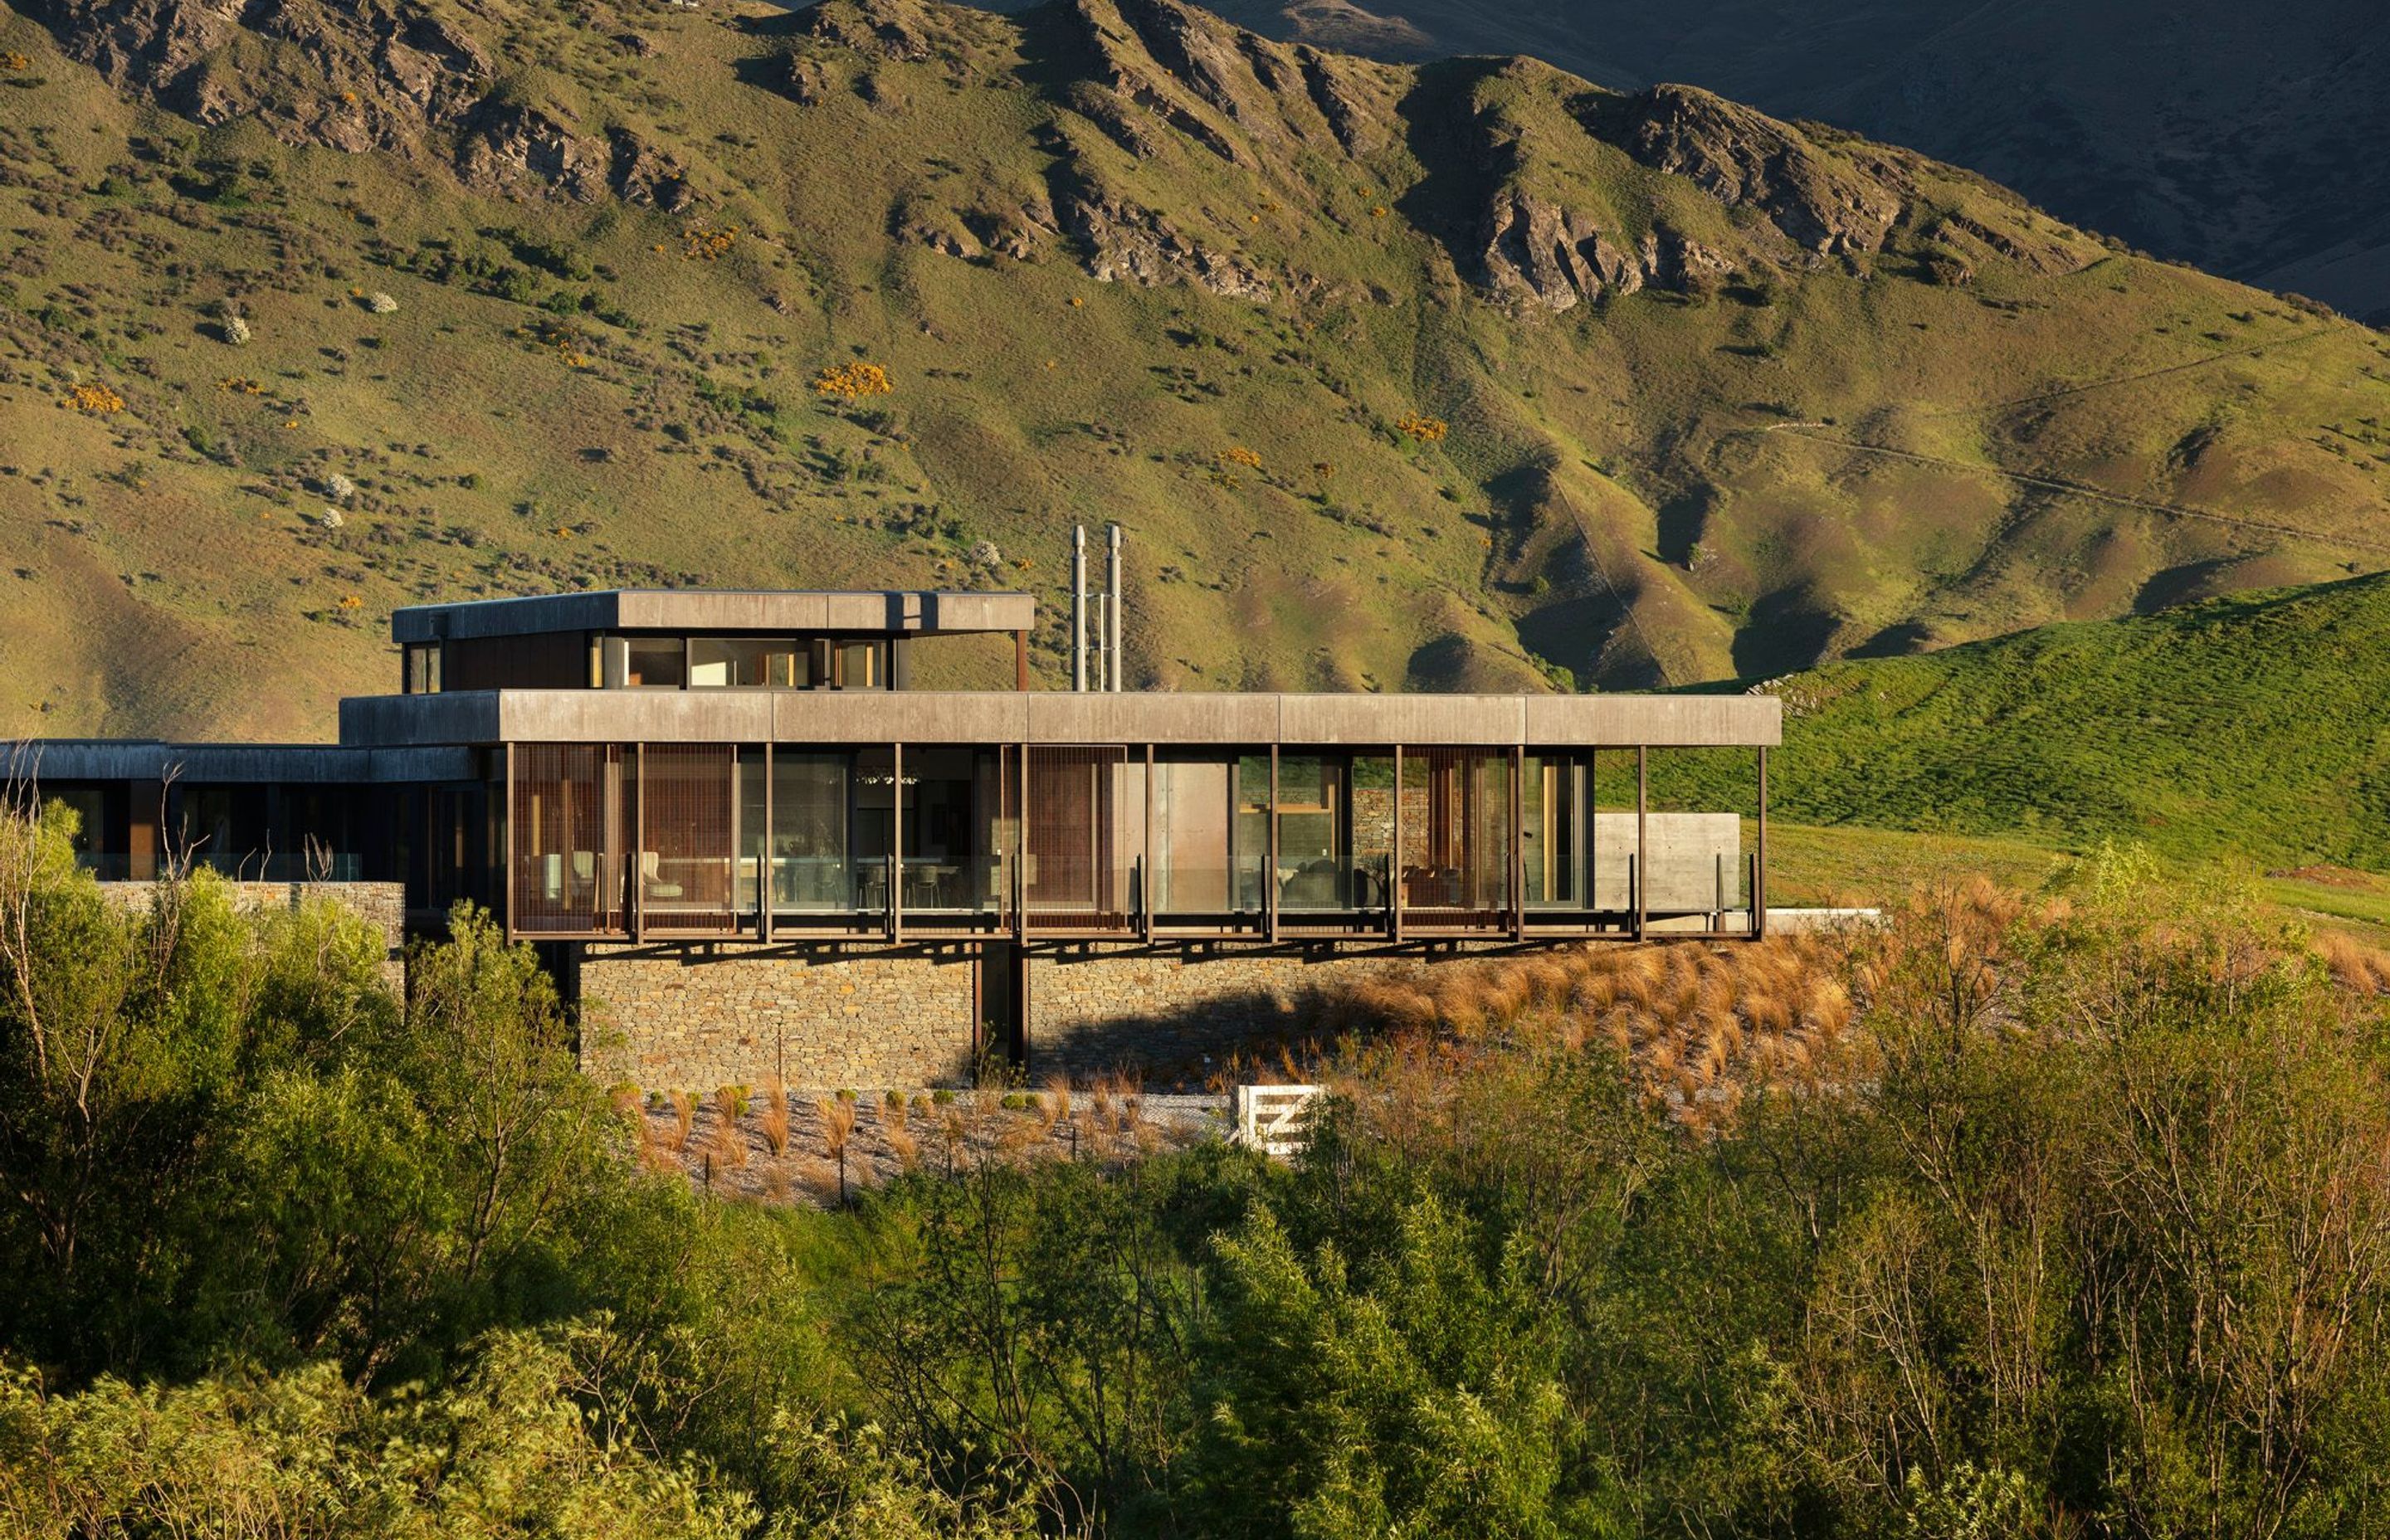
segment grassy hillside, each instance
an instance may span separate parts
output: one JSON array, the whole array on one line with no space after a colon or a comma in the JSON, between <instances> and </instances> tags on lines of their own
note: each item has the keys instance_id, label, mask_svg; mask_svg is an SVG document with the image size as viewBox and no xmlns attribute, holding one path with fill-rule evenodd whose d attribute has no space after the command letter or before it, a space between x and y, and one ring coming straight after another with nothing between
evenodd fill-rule
<instances>
[{"instance_id":1,"label":"grassy hillside","mask_svg":"<svg viewBox=\"0 0 2390 1540\"><path fill-rule=\"evenodd\" d=\"M1074 0L1011 18L898 0L688 9L523 1L187 13L160 1L17 0L0 35L0 733L321 734L338 695L389 687L388 610L421 598L617 584L1014 585L1048 601L1038 666L1056 676L1066 527L1116 517L1130 526L1132 680L1156 687L1622 687L1767 674L1857 651L1895 652L2385 565L2390 344L2364 328L2113 249L1962 172L1677 90L1621 96L1523 59L1397 68L1266 43L1165 0ZM859 361L884 368L892 392L849 402L816 393L821 370ZM957 659L946 683L1001 678L995 654Z\"/></svg>"},{"instance_id":2,"label":"grassy hillside","mask_svg":"<svg viewBox=\"0 0 2390 1540\"><path fill-rule=\"evenodd\" d=\"M2066 623L1917 658L1840 663L1772 682L1788 707L1787 738L1772 789L1775 811L1790 821L1983 834L2021 833L2051 844L2078 846L2103 837L2133 838L2176 858L2242 856L2280 868L2327 863L2390 873L2390 579L2368 577L2319 587L2229 598L2119 622ZM2367 919L2390 918L2383 883L2322 870L2281 900Z\"/></svg>"}]
</instances>

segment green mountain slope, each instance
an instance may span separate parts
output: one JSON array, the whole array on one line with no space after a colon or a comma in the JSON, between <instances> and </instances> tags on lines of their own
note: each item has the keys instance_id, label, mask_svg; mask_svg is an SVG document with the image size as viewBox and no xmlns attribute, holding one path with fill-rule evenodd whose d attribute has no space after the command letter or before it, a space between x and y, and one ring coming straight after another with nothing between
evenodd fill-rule
<instances>
[{"instance_id":1,"label":"green mountain slope","mask_svg":"<svg viewBox=\"0 0 2390 1540\"><path fill-rule=\"evenodd\" d=\"M2116 622L2065 623L1921 657L1840 663L1769 682L1787 705L1787 731L1772 789L1774 811L1792 821L1977 833L2029 832L2061 844L2128 838L2185 859L2238 854L2277 866L2325 862L2390 872L2390 578L2371 576L2321 586L2226 598Z\"/></svg>"},{"instance_id":2,"label":"green mountain slope","mask_svg":"<svg viewBox=\"0 0 2390 1540\"><path fill-rule=\"evenodd\" d=\"M419 0L206 11L158 0L16 0L0 32L0 732L322 733L337 695L391 686L382 617L404 601L589 584L1018 584L1049 601L1039 667L1059 666L1060 554L1073 519L1130 526L1133 682L1163 687L1632 687L1767 674L1857 651L1895 652L2385 565L2390 392L2377 334L2201 275L2123 255L1962 172L1677 88L1621 96L1524 59L1395 67L1268 43L1169 0L1063 0L1013 19L904 0L837 0L810 11ZM850 402L816 394L820 371L858 361L884 368L893 391ZM1001 679L995 655L957 659L948 683Z\"/></svg>"}]
</instances>

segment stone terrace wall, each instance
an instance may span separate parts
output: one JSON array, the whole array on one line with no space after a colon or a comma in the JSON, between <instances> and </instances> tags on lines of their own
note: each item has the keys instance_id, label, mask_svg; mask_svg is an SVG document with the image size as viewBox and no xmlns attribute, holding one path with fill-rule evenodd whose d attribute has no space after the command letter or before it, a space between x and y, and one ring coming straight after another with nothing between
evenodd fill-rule
<instances>
[{"instance_id":1,"label":"stone terrace wall","mask_svg":"<svg viewBox=\"0 0 2390 1540\"><path fill-rule=\"evenodd\" d=\"M975 967L968 956L913 952L838 956L828 951L724 948L713 954L592 944L580 962L585 1070L606 1082L627 1081L645 1089L708 1090L725 1084L757 1085L775 1077L795 1085L823 1088L954 1085L969 1080Z\"/></svg>"},{"instance_id":2,"label":"stone terrace wall","mask_svg":"<svg viewBox=\"0 0 2390 1540\"><path fill-rule=\"evenodd\" d=\"M1436 965L1419 954L1364 952L1304 954L1224 947L1207 956L1121 949L1036 959L1032 970L1031 1063L1036 1078L1059 1071L1076 1078L1126 1067L1198 1070L1206 1055L1216 1060L1258 1034L1276 1033L1321 994L1368 981L1407 975Z\"/></svg>"},{"instance_id":3,"label":"stone terrace wall","mask_svg":"<svg viewBox=\"0 0 2390 1540\"><path fill-rule=\"evenodd\" d=\"M592 944L582 955L579 983L585 1008L584 1068L595 1078L652 1089L706 1089L779 1079L796 1087L867 1089L964 1084L969 1079L975 971L969 955L916 951L840 954L830 949L720 947L709 952ZM1225 947L1207 956L1123 946L1058 956L1040 954L1031 964L1030 1071L1036 1079L1059 1071L1077 1077L1124 1067L1199 1071L1204 1055L1218 1059L1249 1038L1280 1026L1310 999L1328 988L1433 966L1415 954L1356 953L1318 956Z\"/></svg>"},{"instance_id":4,"label":"stone terrace wall","mask_svg":"<svg viewBox=\"0 0 2390 1540\"><path fill-rule=\"evenodd\" d=\"M405 890L403 884L392 882L340 881L313 882L225 881L237 909L246 914L295 909L310 898L324 899L348 908L379 931L385 942L384 980L394 994L404 994ZM98 884L109 902L130 908L147 906L156 885L149 882L116 881Z\"/></svg>"}]
</instances>

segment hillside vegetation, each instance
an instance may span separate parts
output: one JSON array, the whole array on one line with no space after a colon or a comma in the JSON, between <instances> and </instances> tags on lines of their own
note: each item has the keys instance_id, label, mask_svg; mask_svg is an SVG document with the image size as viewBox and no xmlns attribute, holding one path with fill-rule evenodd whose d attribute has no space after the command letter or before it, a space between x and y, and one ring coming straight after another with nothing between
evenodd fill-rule
<instances>
[{"instance_id":1,"label":"hillside vegetation","mask_svg":"<svg viewBox=\"0 0 2390 1540\"><path fill-rule=\"evenodd\" d=\"M1063 0L1013 19L905 0L836 0L810 10L511 1L199 11L156 1L17 0L0 32L0 732L315 736L340 694L392 687L383 617L401 602L594 584L1016 584L1049 601L1038 666L1057 676L1066 526L1116 517L1131 528L1131 682L1170 688L1624 687L1759 676L1858 651L1894 652L2384 565L2390 403L2382 337L2249 289L2125 254L1961 171L1676 87L1623 96L1523 58L1393 67L1265 41L1170 0ZM961 655L934 684L1001 680L994 653Z\"/></svg>"},{"instance_id":2,"label":"hillside vegetation","mask_svg":"<svg viewBox=\"0 0 2390 1540\"><path fill-rule=\"evenodd\" d=\"M2106 837L2133 841L2177 858L2240 856L2283 867L2327 863L2390 872L2390 579L2369 577L2322 586L2232 597L2115 622L2063 623L1914 658L1840 663L1769 682L1787 706L1786 741L1771 789L1774 810L1789 820L1983 834L2017 833L2078 848Z\"/></svg>"},{"instance_id":3,"label":"hillside vegetation","mask_svg":"<svg viewBox=\"0 0 2390 1540\"><path fill-rule=\"evenodd\" d=\"M1842 933L1448 962L1360 987L1288 1031L1352 1035L1286 1067L1334 1088L1301 1157L1282 1163L1217 1142L1157 1153L1136 1085L981 1087L932 1102L820 1097L846 1136L895 1149L906 1174L850 1194L845 1147L790 1148L787 1087L722 1087L714 1150L820 1194L820 1207L708 1198L638 1133L642 1086L601 1090L580 1072L547 976L469 909L413 956L405 1000L388 993L376 931L326 903L244 917L216 878L161 885L147 910L109 904L73 862L64 827L0 814L0 1530L12 1534L919 1539L1780 1536L2366 1540L2390 1532L2379 1435L2390 1400L2390 1072L2382 1009L2390 956L2278 926L2229 891L2153 885L2135 862L2094 858L2063 892L2027 901L1976 881Z\"/></svg>"}]
</instances>

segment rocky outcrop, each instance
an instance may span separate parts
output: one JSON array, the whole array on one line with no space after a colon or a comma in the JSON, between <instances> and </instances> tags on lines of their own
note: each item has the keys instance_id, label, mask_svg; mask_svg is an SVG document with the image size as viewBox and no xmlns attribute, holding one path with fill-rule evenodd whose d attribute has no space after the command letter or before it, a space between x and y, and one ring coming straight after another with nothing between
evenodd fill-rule
<instances>
[{"instance_id":1,"label":"rocky outcrop","mask_svg":"<svg viewBox=\"0 0 2390 1540\"><path fill-rule=\"evenodd\" d=\"M1101 282L1125 281L1149 286L1190 282L1222 296L1266 302L1271 297L1271 285L1257 269L1237 258L1189 240L1163 215L1085 179L1068 179L1055 201L1062 230L1084 246L1088 275Z\"/></svg>"},{"instance_id":2,"label":"rocky outcrop","mask_svg":"<svg viewBox=\"0 0 2390 1540\"><path fill-rule=\"evenodd\" d=\"M1497 294L1561 313L1607 293L1630 294L1649 286L1679 288L1731 271L1729 260L1664 225L1648 231L1632 246L1597 227L1586 215L1563 209L1514 186L1498 192L1485 213L1477 261L1479 281Z\"/></svg>"},{"instance_id":3,"label":"rocky outcrop","mask_svg":"<svg viewBox=\"0 0 2390 1540\"><path fill-rule=\"evenodd\" d=\"M618 127L609 134L610 165L609 183L615 195L631 203L655 207L671 213L684 212L697 201L688 176L678 160L650 145L629 130Z\"/></svg>"},{"instance_id":4,"label":"rocky outcrop","mask_svg":"<svg viewBox=\"0 0 2390 1540\"><path fill-rule=\"evenodd\" d=\"M356 151L415 148L428 130L454 123L469 113L486 90L491 65L478 44L451 21L405 3L265 0L246 4L182 0L50 0L35 9L71 56L93 64L112 83L210 124L252 114L285 140ZM289 69L263 70L231 56L240 45L263 44L307 67L297 90Z\"/></svg>"},{"instance_id":5,"label":"rocky outcrop","mask_svg":"<svg viewBox=\"0 0 2390 1540\"><path fill-rule=\"evenodd\" d=\"M456 156L456 169L460 179L478 189L504 195L552 189L585 201L606 189L610 158L602 148L584 141L546 114L519 102L493 99L477 109L464 125Z\"/></svg>"},{"instance_id":6,"label":"rocky outcrop","mask_svg":"<svg viewBox=\"0 0 2390 1540\"><path fill-rule=\"evenodd\" d=\"M1632 96L1598 96L1584 110L1587 128L1656 171L1684 177L1729 208L1753 208L1800 248L1823 255L1865 252L1878 250L1904 210L1906 191L1844 166L1786 124L1695 88L1663 84Z\"/></svg>"}]
</instances>

